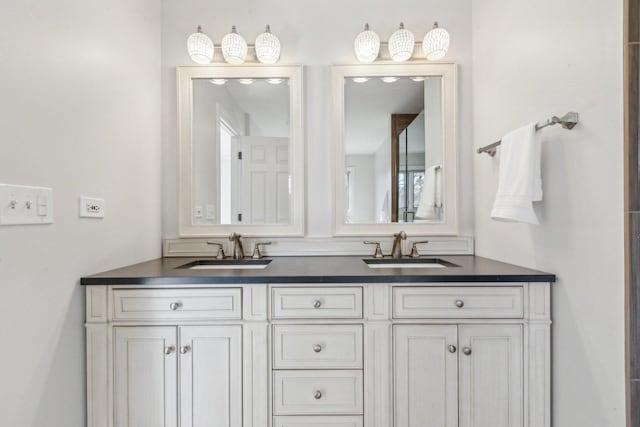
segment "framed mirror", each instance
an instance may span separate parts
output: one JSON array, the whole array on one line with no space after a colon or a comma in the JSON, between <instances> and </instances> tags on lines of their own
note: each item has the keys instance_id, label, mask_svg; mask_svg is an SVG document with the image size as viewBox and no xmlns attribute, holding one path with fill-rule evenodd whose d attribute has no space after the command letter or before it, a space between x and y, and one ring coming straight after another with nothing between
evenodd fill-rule
<instances>
[{"instance_id":1,"label":"framed mirror","mask_svg":"<svg viewBox=\"0 0 640 427\"><path fill-rule=\"evenodd\" d=\"M257 64L238 66L221 65L211 66L186 66L177 68L180 183L179 208L179 229L181 237L224 236L236 231L248 236L295 236L304 234L304 152L302 106L302 66L266 66Z\"/></svg>"},{"instance_id":2,"label":"framed mirror","mask_svg":"<svg viewBox=\"0 0 640 427\"><path fill-rule=\"evenodd\" d=\"M333 67L333 143L335 175L334 228L336 235L382 235L397 232L399 225L408 233L415 235L453 235L457 233L456 87L457 81L456 65L451 63L407 63L401 64L346 65Z\"/></svg>"}]
</instances>

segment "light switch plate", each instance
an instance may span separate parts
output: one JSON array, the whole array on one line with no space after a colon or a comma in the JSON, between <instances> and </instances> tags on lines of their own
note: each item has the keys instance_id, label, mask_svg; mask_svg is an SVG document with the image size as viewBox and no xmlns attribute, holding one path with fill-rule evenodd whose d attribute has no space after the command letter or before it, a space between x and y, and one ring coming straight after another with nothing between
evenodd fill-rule
<instances>
[{"instance_id":1,"label":"light switch plate","mask_svg":"<svg viewBox=\"0 0 640 427\"><path fill-rule=\"evenodd\" d=\"M85 218L105 218L105 200L100 198L80 196L79 212L79 216Z\"/></svg>"},{"instance_id":2,"label":"light switch plate","mask_svg":"<svg viewBox=\"0 0 640 427\"><path fill-rule=\"evenodd\" d=\"M4 184L0 184L0 225L20 225L43 224L49 224L53 222L53 188Z\"/></svg>"}]
</instances>

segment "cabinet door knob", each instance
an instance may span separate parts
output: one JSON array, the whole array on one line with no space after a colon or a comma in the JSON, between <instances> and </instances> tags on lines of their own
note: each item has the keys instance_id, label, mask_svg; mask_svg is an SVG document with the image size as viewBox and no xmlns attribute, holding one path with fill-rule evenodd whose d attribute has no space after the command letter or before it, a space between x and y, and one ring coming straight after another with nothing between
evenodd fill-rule
<instances>
[{"instance_id":1,"label":"cabinet door knob","mask_svg":"<svg viewBox=\"0 0 640 427\"><path fill-rule=\"evenodd\" d=\"M471 348L467 347L464 347L463 349L463 353L468 356L471 355L472 351Z\"/></svg>"},{"instance_id":2,"label":"cabinet door knob","mask_svg":"<svg viewBox=\"0 0 640 427\"><path fill-rule=\"evenodd\" d=\"M318 400L322 398L322 394L321 391L317 390L314 393L314 397L317 401Z\"/></svg>"},{"instance_id":3,"label":"cabinet door knob","mask_svg":"<svg viewBox=\"0 0 640 427\"><path fill-rule=\"evenodd\" d=\"M322 351L322 348L320 344L317 344L313 346L313 351L317 353L318 353Z\"/></svg>"},{"instance_id":4,"label":"cabinet door knob","mask_svg":"<svg viewBox=\"0 0 640 427\"><path fill-rule=\"evenodd\" d=\"M314 308L320 308L322 306L322 302L319 300L314 300L313 305Z\"/></svg>"},{"instance_id":5,"label":"cabinet door knob","mask_svg":"<svg viewBox=\"0 0 640 427\"><path fill-rule=\"evenodd\" d=\"M169 306L172 311L174 311L178 310L181 306L182 304L179 302L174 302L169 305Z\"/></svg>"},{"instance_id":6,"label":"cabinet door knob","mask_svg":"<svg viewBox=\"0 0 640 427\"><path fill-rule=\"evenodd\" d=\"M192 348L188 345L187 345L180 347L180 352L181 354L185 354L189 352L191 349Z\"/></svg>"},{"instance_id":7,"label":"cabinet door knob","mask_svg":"<svg viewBox=\"0 0 640 427\"><path fill-rule=\"evenodd\" d=\"M173 346L167 346L169 347L165 347L164 353L166 354L164 355L169 355L175 351L175 347Z\"/></svg>"},{"instance_id":8,"label":"cabinet door knob","mask_svg":"<svg viewBox=\"0 0 640 427\"><path fill-rule=\"evenodd\" d=\"M448 347L448 351L451 353L455 353L457 350L456 346L454 345L449 345Z\"/></svg>"},{"instance_id":9,"label":"cabinet door knob","mask_svg":"<svg viewBox=\"0 0 640 427\"><path fill-rule=\"evenodd\" d=\"M456 300L455 303L456 307L460 308L464 307L464 301L462 300Z\"/></svg>"}]
</instances>

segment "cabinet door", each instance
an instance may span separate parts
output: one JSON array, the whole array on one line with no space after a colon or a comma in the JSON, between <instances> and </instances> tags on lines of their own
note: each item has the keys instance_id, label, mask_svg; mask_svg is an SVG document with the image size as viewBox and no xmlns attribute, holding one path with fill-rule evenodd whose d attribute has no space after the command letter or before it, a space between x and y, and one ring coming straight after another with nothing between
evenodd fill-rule
<instances>
[{"instance_id":1,"label":"cabinet door","mask_svg":"<svg viewBox=\"0 0 640 427\"><path fill-rule=\"evenodd\" d=\"M180 399L181 427L242 427L242 372L241 368L242 356L241 350L242 334L241 326L195 326L179 328L180 338Z\"/></svg>"},{"instance_id":2,"label":"cabinet door","mask_svg":"<svg viewBox=\"0 0 640 427\"><path fill-rule=\"evenodd\" d=\"M460 381L460 427L523 427L523 350L522 326L518 325L466 325L459 327L460 352L459 357Z\"/></svg>"},{"instance_id":3,"label":"cabinet door","mask_svg":"<svg viewBox=\"0 0 640 427\"><path fill-rule=\"evenodd\" d=\"M177 388L176 327L114 327L114 383L115 427L177 427Z\"/></svg>"},{"instance_id":4,"label":"cabinet door","mask_svg":"<svg viewBox=\"0 0 640 427\"><path fill-rule=\"evenodd\" d=\"M457 427L458 418L457 337L457 325L402 325L394 327L395 401L395 427Z\"/></svg>"}]
</instances>

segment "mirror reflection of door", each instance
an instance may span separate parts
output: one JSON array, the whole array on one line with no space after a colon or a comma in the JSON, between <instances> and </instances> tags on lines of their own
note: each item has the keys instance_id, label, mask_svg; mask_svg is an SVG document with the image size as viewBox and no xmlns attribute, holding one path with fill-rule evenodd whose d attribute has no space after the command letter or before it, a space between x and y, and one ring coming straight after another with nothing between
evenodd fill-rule
<instances>
[{"instance_id":1,"label":"mirror reflection of door","mask_svg":"<svg viewBox=\"0 0 640 427\"><path fill-rule=\"evenodd\" d=\"M193 114L192 137L193 165L192 188L192 224L289 224L291 220L291 183L289 161L289 92L288 79L193 79Z\"/></svg>"}]
</instances>

